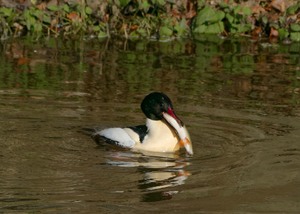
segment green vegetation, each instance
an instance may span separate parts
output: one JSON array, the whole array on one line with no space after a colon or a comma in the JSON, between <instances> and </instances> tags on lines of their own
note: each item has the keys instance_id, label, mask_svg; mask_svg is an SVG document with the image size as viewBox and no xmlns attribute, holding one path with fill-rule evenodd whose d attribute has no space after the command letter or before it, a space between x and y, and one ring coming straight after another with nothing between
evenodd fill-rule
<instances>
[{"instance_id":1,"label":"green vegetation","mask_svg":"<svg viewBox=\"0 0 300 214\"><path fill-rule=\"evenodd\" d=\"M203 0L124 0L112 0L92 1L88 0L66 1L42 1L30 0L23 8L18 5L5 5L3 2L0 8L0 31L1 39L13 36L28 34L38 37L46 35L83 36L107 37L112 36L121 36L127 38L149 38L163 40L167 40L175 38L189 37L200 34L216 34L224 36L233 35L248 35L256 38L263 37L268 37L272 39L300 41L300 2L296 0L262 0L258 1L250 0L217 0L213 1Z\"/></svg>"}]
</instances>

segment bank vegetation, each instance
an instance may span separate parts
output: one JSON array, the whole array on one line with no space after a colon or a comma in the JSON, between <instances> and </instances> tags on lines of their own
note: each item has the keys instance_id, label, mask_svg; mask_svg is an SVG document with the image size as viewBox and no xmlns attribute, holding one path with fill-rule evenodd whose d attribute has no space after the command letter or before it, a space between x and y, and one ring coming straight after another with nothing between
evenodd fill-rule
<instances>
[{"instance_id":1,"label":"bank vegetation","mask_svg":"<svg viewBox=\"0 0 300 214\"><path fill-rule=\"evenodd\" d=\"M1 39L28 34L37 37L53 35L58 36L66 36L110 37L114 36L133 39L138 38L145 38L159 40L167 40L197 36L204 34L216 34L222 36L247 36L255 38L269 38L273 41L300 41L300 2L296 0L68 0L52 0L48 1L34 0L0 0L0 35Z\"/></svg>"}]
</instances>

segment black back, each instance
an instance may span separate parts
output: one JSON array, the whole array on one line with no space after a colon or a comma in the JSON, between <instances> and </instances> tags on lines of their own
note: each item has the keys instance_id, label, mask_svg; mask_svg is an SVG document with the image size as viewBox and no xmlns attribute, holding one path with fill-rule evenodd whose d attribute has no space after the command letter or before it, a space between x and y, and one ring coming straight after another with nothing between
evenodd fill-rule
<instances>
[{"instance_id":1,"label":"black back","mask_svg":"<svg viewBox=\"0 0 300 214\"><path fill-rule=\"evenodd\" d=\"M145 137L148 133L148 130L146 125L137 125L139 126L127 127L131 129L139 135L140 142L142 143Z\"/></svg>"}]
</instances>

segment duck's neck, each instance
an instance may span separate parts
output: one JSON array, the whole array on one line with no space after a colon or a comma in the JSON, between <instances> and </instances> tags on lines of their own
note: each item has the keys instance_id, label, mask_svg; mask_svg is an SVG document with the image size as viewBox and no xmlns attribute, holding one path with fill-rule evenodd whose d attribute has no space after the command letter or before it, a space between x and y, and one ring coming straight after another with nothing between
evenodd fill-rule
<instances>
[{"instance_id":1,"label":"duck's neck","mask_svg":"<svg viewBox=\"0 0 300 214\"><path fill-rule=\"evenodd\" d=\"M142 144L145 146L149 147L150 150L155 151L159 151L172 152L178 149L178 139L175 133L170 128L167 124L160 120L155 120L147 119L146 121L146 125L148 129L148 133L144 140Z\"/></svg>"}]
</instances>

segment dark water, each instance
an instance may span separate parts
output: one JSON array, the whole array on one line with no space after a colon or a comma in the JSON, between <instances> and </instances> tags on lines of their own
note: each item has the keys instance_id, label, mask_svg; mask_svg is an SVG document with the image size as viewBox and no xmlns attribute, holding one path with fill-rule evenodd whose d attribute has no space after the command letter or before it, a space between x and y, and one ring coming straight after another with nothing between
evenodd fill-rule
<instances>
[{"instance_id":1,"label":"dark water","mask_svg":"<svg viewBox=\"0 0 300 214\"><path fill-rule=\"evenodd\" d=\"M214 38L199 38L194 41L177 41L166 43L150 41L128 41L96 40L76 41L57 39L34 40L26 38L0 42L0 213L148 213L152 212L167 213L173 212L182 213L294 213L300 212L300 43L284 45L246 39L234 40L225 40ZM84 127L97 127L126 126L144 123L144 117L139 108L140 102L145 95L154 90L166 92L173 101L177 113L187 125L193 142L195 155L189 158L183 154L165 155L136 153L98 146L87 136L78 131Z\"/></svg>"}]
</instances>

